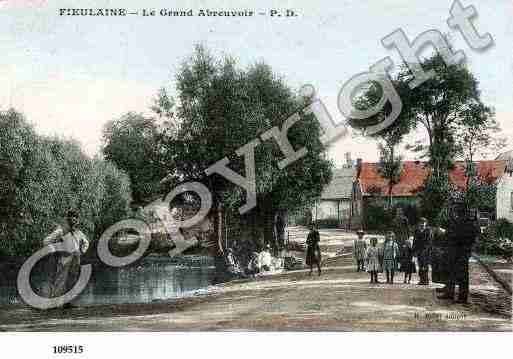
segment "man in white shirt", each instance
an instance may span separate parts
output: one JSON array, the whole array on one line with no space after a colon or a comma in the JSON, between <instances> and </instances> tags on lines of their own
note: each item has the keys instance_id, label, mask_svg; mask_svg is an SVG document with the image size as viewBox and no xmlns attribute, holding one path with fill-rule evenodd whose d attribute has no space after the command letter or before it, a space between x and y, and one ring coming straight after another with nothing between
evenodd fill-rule
<instances>
[{"instance_id":1,"label":"man in white shirt","mask_svg":"<svg viewBox=\"0 0 513 359\"><path fill-rule=\"evenodd\" d=\"M51 247L55 253L54 245L60 243L64 245L66 252L58 252L56 262L55 277L50 289L50 298L59 297L65 294L72 288L80 273L80 255L86 253L89 243L84 233L78 229L79 219L78 211L72 210L68 210L66 222L63 226L59 226L48 236L43 240L43 244Z\"/></svg>"}]
</instances>

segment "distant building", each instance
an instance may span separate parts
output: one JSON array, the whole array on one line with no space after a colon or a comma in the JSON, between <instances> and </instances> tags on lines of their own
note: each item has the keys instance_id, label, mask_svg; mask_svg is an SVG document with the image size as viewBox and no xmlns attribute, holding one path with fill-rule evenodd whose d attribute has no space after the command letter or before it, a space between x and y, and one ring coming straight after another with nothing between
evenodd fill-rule
<instances>
[{"instance_id":1,"label":"distant building","mask_svg":"<svg viewBox=\"0 0 513 359\"><path fill-rule=\"evenodd\" d=\"M507 219L513 223L513 154L513 150L510 150L499 155L495 160L502 161L505 165L505 174L501 176L501 177L497 183L497 203L496 214L497 218L503 218Z\"/></svg>"},{"instance_id":2,"label":"distant building","mask_svg":"<svg viewBox=\"0 0 513 359\"><path fill-rule=\"evenodd\" d=\"M365 217L365 212L370 202L386 205L388 201L388 180L381 176L378 170L378 163L361 162L357 165L355 178L352 190L352 198L351 223L353 228L359 227ZM484 181L497 184L496 213L490 214L494 217L513 220L513 178L507 170L507 161L503 160L476 161L476 167L477 177ZM417 161L403 161L400 181L392 187L392 205L419 205L419 194L429 173L429 168L425 162ZM467 178L463 162L457 162L449 175L450 182L462 191L466 188Z\"/></svg>"},{"instance_id":3,"label":"distant building","mask_svg":"<svg viewBox=\"0 0 513 359\"><path fill-rule=\"evenodd\" d=\"M328 220L336 221L338 227L350 227L351 210L352 188L356 173L356 166L354 166L349 153L346 153L346 165L342 168L334 170L332 180L322 192L320 201L318 201L312 210L312 219L317 221Z\"/></svg>"}]
</instances>

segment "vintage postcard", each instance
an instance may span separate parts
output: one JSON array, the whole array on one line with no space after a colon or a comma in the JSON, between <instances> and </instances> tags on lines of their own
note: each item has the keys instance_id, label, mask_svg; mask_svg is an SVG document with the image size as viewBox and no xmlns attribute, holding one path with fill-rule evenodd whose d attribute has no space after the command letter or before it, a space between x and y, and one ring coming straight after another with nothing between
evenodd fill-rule
<instances>
[{"instance_id":1,"label":"vintage postcard","mask_svg":"<svg viewBox=\"0 0 513 359\"><path fill-rule=\"evenodd\" d=\"M513 255L513 114L513 4L510 0L270 1L0 0L0 332L205 332L224 331L255 332L397 332L511 332ZM47 355L81 355L88 351L82 344L49 340Z\"/></svg>"}]
</instances>

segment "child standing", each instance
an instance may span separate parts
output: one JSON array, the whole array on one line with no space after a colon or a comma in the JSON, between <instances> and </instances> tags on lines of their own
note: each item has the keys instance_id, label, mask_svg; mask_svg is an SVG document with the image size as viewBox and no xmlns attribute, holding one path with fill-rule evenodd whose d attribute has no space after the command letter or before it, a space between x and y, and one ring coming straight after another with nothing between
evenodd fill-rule
<instances>
[{"instance_id":1,"label":"child standing","mask_svg":"<svg viewBox=\"0 0 513 359\"><path fill-rule=\"evenodd\" d=\"M401 261L401 269L404 273L404 283L410 283L412 274L416 272L415 268L415 264L413 261L413 240L411 236L405 243L403 247Z\"/></svg>"},{"instance_id":2,"label":"child standing","mask_svg":"<svg viewBox=\"0 0 513 359\"><path fill-rule=\"evenodd\" d=\"M371 276L370 283L380 283L378 280L378 272L380 268L379 253L379 249L377 246L377 238L374 237L370 239L370 246L367 250L366 256L367 258L367 269Z\"/></svg>"},{"instance_id":3,"label":"child standing","mask_svg":"<svg viewBox=\"0 0 513 359\"><path fill-rule=\"evenodd\" d=\"M387 279L387 283L393 284L394 276L397 264L397 260L399 253L399 248L395 240L395 235L392 231L388 231L385 237L385 242L383 248L383 268L386 272Z\"/></svg>"},{"instance_id":4,"label":"child standing","mask_svg":"<svg viewBox=\"0 0 513 359\"><path fill-rule=\"evenodd\" d=\"M365 262L367 247L366 241L364 239L364 231L360 229L356 232L357 234L357 239L354 240L353 247L353 253L355 260L357 264L357 272L366 270L365 269Z\"/></svg>"}]
</instances>

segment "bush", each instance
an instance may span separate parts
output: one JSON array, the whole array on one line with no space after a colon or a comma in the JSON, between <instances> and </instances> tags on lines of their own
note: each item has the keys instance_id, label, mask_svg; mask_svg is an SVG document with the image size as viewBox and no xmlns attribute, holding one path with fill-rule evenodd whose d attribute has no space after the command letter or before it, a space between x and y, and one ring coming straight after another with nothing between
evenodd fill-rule
<instances>
[{"instance_id":1,"label":"bush","mask_svg":"<svg viewBox=\"0 0 513 359\"><path fill-rule=\"evenodd\" d=\"M477 245L476 249L478 253L489 255L495 255L500 256L506 259L511 260L513 256L513 223L512 223L505 219L499 219L486 228L483 232Z\"/></svg>"},{"instance_id":2,"label":"bush","mask_svg":"<svg viewBox=\"0 0 513 359\"><path fill-rule=\"evenodd\" d=\"M366 231L383 231L387 230L393 220L394 216L394 210L386 210L383 206L379 204L369 203L366 208L364 213L365 213L363 220L363 226Z\"/></svg>"},{"instance_id":3,"label":"bush","mask_svg":"<svg viewBox=\"0 0 513 359\"><path fill-rule=\"evenodd\" d=\"M75 208L80 212L82 229L92 242L98 237L98 232L127 215L130 198L130 187L127 176L108 163L97 159L93 160L87 157L75 141L38 136L33 128L20 113L13 110L0 113L0 256L22 256L29 255L41 247L42 239L59 224L63 222L66 213L69 208Z\"/></svg>"},{"instance_id":4,"label":"bush","mask_svg":"<svg viewBox=\"0 0 513 359\"><path fill-rule=\"evenodd\" d=\"M413 204L404 204L397 207L401 207L403 210L404 215L407 217L409 225L412 226L416 225L418 222L420 217L419 209L417 205Z\"/></svg>"},{"instance_id":5,"label":"bush","mask_svg":"<svg viewBox=\"0 0 513 359\"><path fill-rule=\"evenodd\" d=\"M303 209L301 210L295 211L294 213L290 214L289 219L290 223L292 223L296 225L301 225L306 226L310 225L310 224L312 220L312 214L310 209Z\"/></svg>"}]
</instances>

